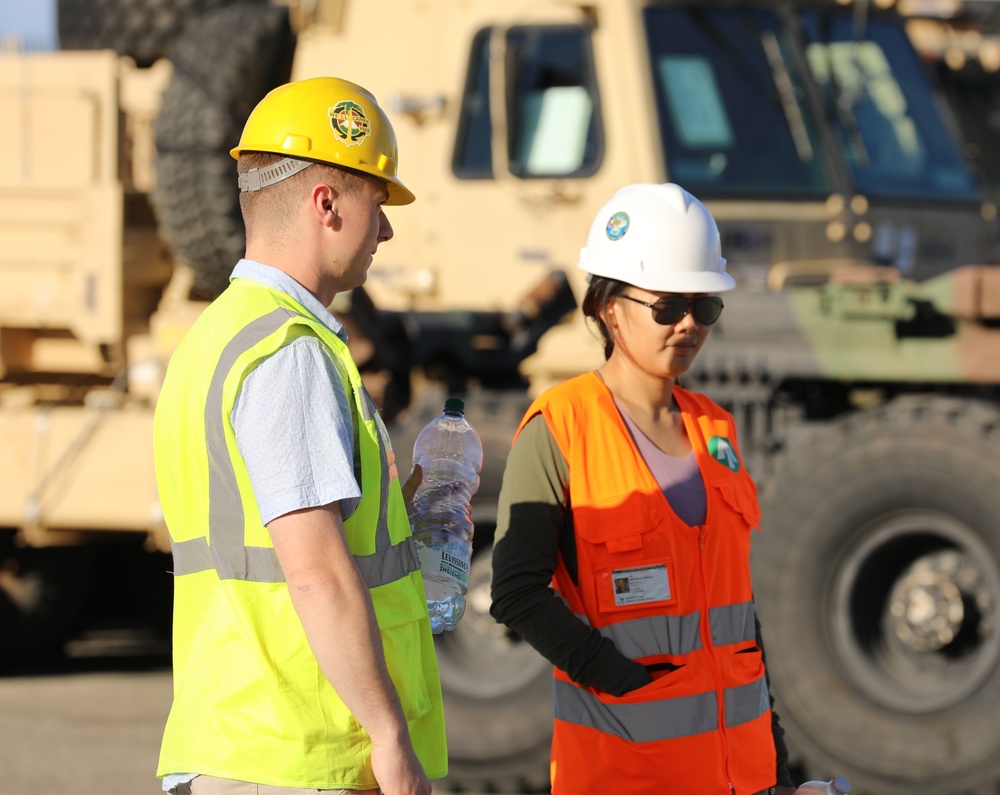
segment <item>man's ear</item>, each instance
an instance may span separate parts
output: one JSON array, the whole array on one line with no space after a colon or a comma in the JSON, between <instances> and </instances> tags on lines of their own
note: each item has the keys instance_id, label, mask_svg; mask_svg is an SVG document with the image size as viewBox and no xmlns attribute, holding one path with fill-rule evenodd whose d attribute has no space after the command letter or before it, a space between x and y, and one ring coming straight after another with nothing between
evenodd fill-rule
<instances>
[{"instance_id":1,"label":"man's ear","mask_svg":"<svg viewBox=\"0 0 1000 795\"><path fill-rule=\"evenodd\" d=\"M339 193L330 185L323 183L317 183L312 189L310 196L310 202L313 213L321 224L332 227L340 223L338 208Z\"/></svg>"}]
</instances>

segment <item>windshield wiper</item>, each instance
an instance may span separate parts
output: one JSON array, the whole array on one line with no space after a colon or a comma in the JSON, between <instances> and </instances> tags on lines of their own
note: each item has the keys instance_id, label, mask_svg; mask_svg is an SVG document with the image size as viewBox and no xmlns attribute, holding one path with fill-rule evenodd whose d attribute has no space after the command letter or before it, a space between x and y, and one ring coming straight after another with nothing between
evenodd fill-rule
<instances>
[{"instance_id":1,"label":"windshield wiper","mask_svg":"<svg viewBox=\"0 0 1000 795\"><path fill-rule=\"evenodd\" d=\"M813 159L814 153L798 99L796 89L793 83L777 38L773 31L765 30L760 33L761 41L772 75L781 105L800 161L808 162Z\"/></svg>"},{"instance_id":2,"label":"windshield wiper","mask_svg":"<svg viewBox=\"0 0 1000 795\"><path fill-rule=\"evenodd\" d=\"M828 46L826 49L829 77L833 94L833 103L846 135L848 145L858 167L866 170L870 165L870 158L854 108L857 101L856 96L860 96L860 92L854 95L842 85L836 74L836 68L831 50Z\"/></svg>"}]
</instances>

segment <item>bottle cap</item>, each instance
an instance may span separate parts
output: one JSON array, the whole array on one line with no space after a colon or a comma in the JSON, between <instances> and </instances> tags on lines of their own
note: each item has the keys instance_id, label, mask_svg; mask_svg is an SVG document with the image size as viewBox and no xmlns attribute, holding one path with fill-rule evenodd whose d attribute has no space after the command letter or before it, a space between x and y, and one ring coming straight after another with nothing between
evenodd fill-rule
<instances>
[{"instance_id":1,"label":"bottle cap","mask_svg":"<svg viewBox=\"0 0 1000 795\"><path fill-rule=\"evenodd\" d=\"M464 401L458 398L451 397L446 399L444 406L444 412L449 413L457 413L464 414Z\"/></svg>"}]
</instances>

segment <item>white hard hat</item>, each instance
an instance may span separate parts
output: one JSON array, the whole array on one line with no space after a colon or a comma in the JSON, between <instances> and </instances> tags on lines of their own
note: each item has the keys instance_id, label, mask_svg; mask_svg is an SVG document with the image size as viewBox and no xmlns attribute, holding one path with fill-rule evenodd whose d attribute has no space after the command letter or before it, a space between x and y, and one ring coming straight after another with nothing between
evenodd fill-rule
<instances>
[{"instance_id":1,"label":"white hard hat","mask_svg":"<svg viewBox=\"0 0 1000 795\"><path fill-rule=\"evenodd\" d=\"M700 201L677 184L633 184L620 189L598 212L591 226L586 245L581 251L578 267L590 274L615 279L650 291L680 293L715 293L733 289L736 281L725 271L726 260L722 257L719 231L713 217Z\"/></svg>"}]
</instances>

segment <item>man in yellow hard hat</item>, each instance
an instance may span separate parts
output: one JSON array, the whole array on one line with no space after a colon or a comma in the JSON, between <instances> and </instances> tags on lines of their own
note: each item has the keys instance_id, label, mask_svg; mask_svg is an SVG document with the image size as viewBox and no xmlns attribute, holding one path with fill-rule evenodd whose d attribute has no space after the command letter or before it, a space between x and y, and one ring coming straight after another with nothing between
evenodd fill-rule
<instances>
[{"instance_id":1,"label":"man in yellow hard hat","mask_svg":"<svg viewBox=\"0 0 1000 795\"><path fill-rule=\"evenodd\" d=\"M430 780L447 774L441 691L421 576L390 441L346 346L344 328L327 309L336 294L363 284L377 247L393 236L382 205L409 204L415 197L397 178L397 145L389 120L368 91L342 79L318 78L290 83L269 93L252 113L235 149L248 247L225 292L201 315L172 357L156 408L154 438L157 484L174 557L174 700L166 726L158 769L165 790L183 795L233 795L381 791L390 795L430 795Z\"/></svg>"}]
</instances>

